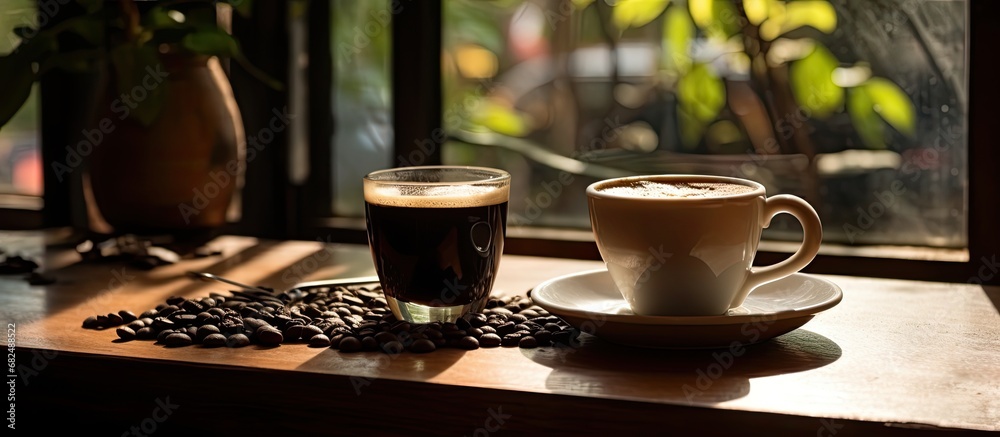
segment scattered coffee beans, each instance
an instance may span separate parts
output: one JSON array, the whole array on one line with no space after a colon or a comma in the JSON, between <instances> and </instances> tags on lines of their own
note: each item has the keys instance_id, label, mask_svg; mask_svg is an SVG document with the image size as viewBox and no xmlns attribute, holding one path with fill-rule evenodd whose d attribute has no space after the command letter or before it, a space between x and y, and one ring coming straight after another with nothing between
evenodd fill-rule
<instances>
[{"instance_id":1,"label":"scattered coffee beans","mask_svg":"<svg viewBox=\"0 0 1000 437\"><path fill-rule=\"evenodd\" d=\"M534 304L529 297L490 298L483 312L469 314L454 323L413 324L395 319L379 288L337 286L309 289L295 289L279 293L270 293L258 290L235 290L229 297L215 292L198 300L173 295L162 304L139 315L126 310L88 317L82 322L85 329L104 329L114 327L121 341L151 340L168 347L180 347L197 344L207 347L243 347L253 343L269 346L292 343L306 343L310 347L332 347L342 352L377 351L394 355L404 352L427 353L442 348L473 349L503 347L533 348L549 346L555 343L570 344L580 332Z\"/></svg>"}]
</instances>

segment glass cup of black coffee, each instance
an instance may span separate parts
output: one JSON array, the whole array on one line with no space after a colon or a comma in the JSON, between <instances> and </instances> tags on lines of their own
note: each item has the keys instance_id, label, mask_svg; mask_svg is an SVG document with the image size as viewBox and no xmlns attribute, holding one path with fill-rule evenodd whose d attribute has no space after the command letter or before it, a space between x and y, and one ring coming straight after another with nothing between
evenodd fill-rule
<instances>
[{"instance_id":1,"label":"glass cup of black coffee","mask_svg":"<svg viewBox=\"0 0 1000 437\"><path fill-rule=\"evenodd\" d=\"M504 171L490 168L454 166L424 166L382 170L368 174L363 181L369 245L387 303L397 318L415 323L454 322L467 313L483 310L493 285L503 251L511 175Z\"/></svg>"}]
</instances>

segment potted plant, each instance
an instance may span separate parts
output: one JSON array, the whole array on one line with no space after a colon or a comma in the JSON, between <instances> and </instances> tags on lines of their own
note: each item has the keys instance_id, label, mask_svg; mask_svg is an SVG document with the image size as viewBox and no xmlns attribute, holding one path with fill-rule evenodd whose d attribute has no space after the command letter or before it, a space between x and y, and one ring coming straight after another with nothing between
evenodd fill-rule
<instances>
[{"instance_id":1,"label":"potted plant","mask_svg":"<svg viewBox=\"0 0 1000 437\"><path fill-rule=\"evenodd\" d=\"M69 151L88 158L83 175L83 189L92 231L108 233L173 233L214 229L224 224L234 190L242 184L244 135L241 117L219 58L231 58L275 89L282 86L252 66L241 53L237 41L217 25L215 1L137 3L133 1L78 0L85 12L46 28L22 27L13 30L21 42L12 53L0 57L0 82L5 84L7 96L0 103L0 127L23 105L34 82L52 68L99 74L100 80L90 120L85 120L81 138ZM49 159L52 171L66 174L76 169L72 162ZM231 3L239 14L249 13L250 0Z\"/></svg>"}]
</instances>

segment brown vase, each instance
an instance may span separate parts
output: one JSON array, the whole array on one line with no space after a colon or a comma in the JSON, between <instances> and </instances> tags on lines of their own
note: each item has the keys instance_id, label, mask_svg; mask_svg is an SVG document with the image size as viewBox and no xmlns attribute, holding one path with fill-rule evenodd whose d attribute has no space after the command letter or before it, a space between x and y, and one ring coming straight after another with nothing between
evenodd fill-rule
<instances>
[{"instance_id":1,"label":"brown vase","mask_svg":"<svg viewBox=\"0 0 1000 437\"><path fill-rule=\"evenodd\" d=\"M210 230L224 225L234 193L241 186L245 143L242 122L231 88L217 58L189 55L163 55L161 60L166 76L160 75L146 82L152 85L159 78L166 84L161 110L151 125L145 126L132 117L121 118L123 106L112 98L96 127L104 123L112 130L94 147L84 185L91 231L144 234Z\"/></svg>"}]
</instances>

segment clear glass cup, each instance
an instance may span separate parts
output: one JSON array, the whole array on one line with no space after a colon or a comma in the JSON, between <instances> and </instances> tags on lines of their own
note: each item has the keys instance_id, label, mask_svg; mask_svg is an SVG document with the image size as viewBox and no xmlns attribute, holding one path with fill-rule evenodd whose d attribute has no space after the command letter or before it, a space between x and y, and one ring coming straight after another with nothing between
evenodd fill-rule
<instances>
[{"instance_id":1,"label":"clear glass cup","mask_svg":"<svg viewBox=\"0 0 1000 437\"><path fill-rule=\"evenodd\" d=\"M450 166L425 166L380 170L366 175L363 181L368 239L376 269L388 304L397 318L416 323L453 322L468 313L482 310L490 294L503 251L511 176L503 170L478 167Z\"/></svg>"}]
</instances>

